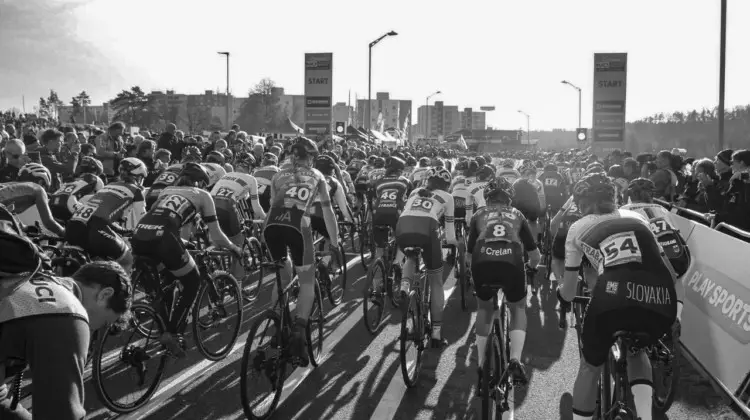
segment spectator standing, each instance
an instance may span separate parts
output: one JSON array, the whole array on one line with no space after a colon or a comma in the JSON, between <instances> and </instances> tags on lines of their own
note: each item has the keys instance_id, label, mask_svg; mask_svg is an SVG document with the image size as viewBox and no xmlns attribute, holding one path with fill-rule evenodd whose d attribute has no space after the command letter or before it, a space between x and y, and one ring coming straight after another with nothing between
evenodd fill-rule
<instances>
[{"instance_id":1,"label":"spectator standing","mask_svg":"<svg viewBox=\"0 0 750 420\"><path fill-rule=\"evenodd\" d=\"M25 153L25 146L23 142L17 139L13 139L8 141L3 152L6 164L0 171L0 183L12 182L17 180L20 168L26 163L24 155Z\"/></svg>"},{"instance_id":2,"label":"spectator standing","mask_svg":"<svg viewBox=\"0 0 750 420\"><path fill-rule=\"evenodd\" d=\"M726 194L725 213L722 221L726 222L744 230L750 230L750 150L738 150L733 153L731 167L733 173L730 179L730 184Z\"/></svg>"},{"instance_id":3,"label":"spectator standing","mask_svg":"<svg viewBox=\"0 0 750 420\"><path fill-rule=\"evenodd\" d=\"M5 130L7 133L9 137L9 139L13 139L17 138L16 135L16 130L14 125L12 124L6 124L5 126Z\"/></svg>"},{"instance_id":4,"label":"spectator standing","mask_svg":"<svg viewBox=\"0 0 750 420\"><path fill-rule=\"evenodd\" d=\"M726 194L729 188L732 171L731 167L733 150L729 149L725 149L718 153L714 160L714 165L717 177L704 177L701 182L705 191L707 207L709 211L713 211L719 213L719 219L716 221L721 221L722 215L725 209L726 198Z\"/></svg>"},{"instance_id":5,"label":"spectator standing","mask_svg":"<svg viewBox=\"0 0 750 420\"><path fill-rule=\"evenodd\" d=\"M58 158L62 145L63 134L55 129L48 129L43 132L41 136L42 147L39 151L42 164L48 169L52 175L52 192L58 189L64 179L72 178L75 172L80 149L77 143L71 151L70 160L66 163L60 162Z\"/></svg>"},{"instance_id":6,"label":"spectator standing","mask_svg":"<svg viewBox=\"0 0 750 420\"><path fill-rule=\"evenodd\" d=\"M125 129L124 123L120 122L116 122L109 126L108 130L98 135L94 141L96 148L96 158L102 162L104 169L104 174L108 176L112 176L116 175L116 169L119 164L121 157L120 151L123 145L122 136Z\"/></svg>"},{"instance_id":7,"label":"spectator standing","mask_svg":"<svg viewBox=\"0 0 750 420\"><path fill-rule=\"evenodd\" d=\"M175 160L178 155L174 152L179 148L179 142L175 133L177 130L175 123L170 123L166 125L165 133L164 131L157 142L158 149L164 149L169 150L173 158L175 158Z\"/></svg>"},{"instance_id":8,"label":"spectator standing","mask_svg":"<svg viewBox=\"0 0 750 420\"><path fill-rule=\"evenodd\" d=\"M213 132L212 132L209 138L209 144L204 148L203 153L203 159L205 160L206 156L212 151L214 151L216 142L221 139L221 135L219 131L215 131Z\"/></svg>"},{"instance_id":9,"label":"spectator standing","mask_svg":"<svg viewBox=\"0 0 750 420\"><path fill-rule=\"evenodd\" d=\"M655 184L654 198L660 198L670 202L674 199L678 182L677 178L672 169L674 157L669 151L663 150L658 153L655 163L656 165L656 171L649 177Z\"/></svg>"}]
</instances>

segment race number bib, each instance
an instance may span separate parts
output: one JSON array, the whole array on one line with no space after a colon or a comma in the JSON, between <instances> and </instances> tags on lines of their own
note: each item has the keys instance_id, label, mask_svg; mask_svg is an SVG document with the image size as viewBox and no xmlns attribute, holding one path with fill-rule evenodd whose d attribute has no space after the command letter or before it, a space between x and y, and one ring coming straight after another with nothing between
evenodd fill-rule
<instances>
[{"instance_id":1,"label":"race number bib","mask_svg":"<svg viewBox=\"0 0 750 420\"><path fill-rule=\"evenodd\" d=\"M398 190L392 189L388 189L384 190L380 193L379 198L382 201L394 201L397 199L398 195Z\"/></svg>"},{"instance_id":2,"label":"race number bib","mask_svg":"<svg viewBox=\"0 0 750 420\"><path fill-rule=\"evenodd\" d=\"M412 202L411 209L412 210L420 211L429 213L434 205L433 200L421 198L417 198Z\"/></svg>"},{"instance_id":3,"label":"race number bib","mask_svg":"<svg viewBox=\"0 0 750 420\"><path fill-rule=\"evenodd\" d=\"M76 209L71 218L71 220L76 220L81 221L87 223L95 212L98 207L87 204L79 204Z\"/></svg>"},{"instance_id":4,"label":"race number bib","mask_svg":"<svg viewBox=\"0 0 750 420\"><path fill-rule=\"evenodd\" d=\"M550 187L557 187L558 185L558 179L552 178L546 178L544 182L544 185Z\"/></svg>"},{"instance_id":5,"label":"race number bib","mask_svg":"<svg viewBox=\"0 0 750 420\"><path fill-rule=\"evenodd\" d=\"M183 196L177 195L169 195L158 203L158 205L156 208L166 209L179 214L183 214L187 207L191 205L189 200Z\"/></svg>"},{"instance_id":6,"label":"race number bib","mask_svg":"<svg viewBox=\"0 0 750 420\"><path fill-rule=\"evenodd\" d=\"M642 262L642 255L634 232L629 231L612 235L603 240L600 244L600 250L604 258L603 267L606 268L633 262Z\"/></svg>"},{"instance_id":7,"label":"race number bib","mask_svg":"<svg viewBox=\"0 0 750 420\"><path fill-rule=\"evenodd\" d=\"M66 184L61 187L54 195L71 194L76 190L77 186L75 183L69 183L71 184Z\"/></svg>"},{"instance_id":8,"label":"race number bib","mask_svg":"<svg viewBox=\"0 0 750 420\"><path fill-rule=\"evenodd\" d=\"M455 197L454 195L454 208L457 209L461 209L465 208L465 204L466 202L465 198L461 197Z\"/></svg>"},{"instance_id":9,"label":"race number bib","mask_svg":"<svg viewBox=\"0 0 750 420\"><path fill-rule=\"evenodd\" d=\"M665 219L661 218L652 219L649 224L651 230L657 237L662 234L668 231L672 231L673 229Z\"/></svg>"},{"instance_id":10,"label":"race number bib","mask_svg":"<svg viewBox=\"0 0 750 420\"><path fill-rule=\"evenodd\" d=\"M284 194L286 198L293 199L305 202L310 198L311 192L310 188L307 186L294 186L286 190Z\"/></svg>"},{"instance_id":11,"label":"race number bib","mask_svg":"<svg viewBox=\"0 0 750 420\"><path fill-rule=\"evenodd\" d=\"M231 189L226 187L222 187L218 189L218 190L214 195L214 197L218 198L229 199L234 199L234 191Z\"/></svg>"},{"instance_id":12,"label":"race number bib","mask_svg":"<svg viewBox=\"0 0 750 420\"><path fill-rule=\"evenodd\" d=\"M510 242L509 233L509 227L501 222L491 223L487 225L487 234L484 242L497 242L495 241Z\"/></svg>"},{"instance_id":13,"label":"race number bib","mask_svg":"<svg viewBox=\"0 0 750 420\"><path fill-rule=\"evenodd\" d=\"M167 185L172 185L176 182L178 175L171 172L165 172L160 175L157 178L154 182L154 184L159 183L161 183Z\"/></svg>"}]
</instances>

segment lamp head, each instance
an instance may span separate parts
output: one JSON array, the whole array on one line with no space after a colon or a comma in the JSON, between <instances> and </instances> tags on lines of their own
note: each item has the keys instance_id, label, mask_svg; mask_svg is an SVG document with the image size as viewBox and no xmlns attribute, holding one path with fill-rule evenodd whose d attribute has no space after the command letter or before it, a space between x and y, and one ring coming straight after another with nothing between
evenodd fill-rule
<instances>
[{"instance_id":1,"label":"lamp head","mask_svg":"<svg viewBox=\"0 0 750 420\"><path fill-rule=\"evenodd\" d=\"M387 35L390 36L394 36L398 35L397 32L396 32L392 30L393 31L388 32Z\"/></svg>"}]
</instances>

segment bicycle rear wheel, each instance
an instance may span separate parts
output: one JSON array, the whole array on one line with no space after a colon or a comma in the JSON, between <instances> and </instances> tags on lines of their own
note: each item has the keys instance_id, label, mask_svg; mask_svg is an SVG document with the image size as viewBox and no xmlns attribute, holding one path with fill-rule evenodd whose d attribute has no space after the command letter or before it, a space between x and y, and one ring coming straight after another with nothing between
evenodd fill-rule
<instances>
[{"instance_id":1,"label":"bicycle rear wheel","mask_svg":"<svg viewBox=\"0 0 750 420\"><path fill-rule=\"evenodd\" d=\"M241 289L236 279L229 273L218 271L213 273L208 281L203 281L196 300L192 309L192 325L195 343L200 353L208 360L217 361L224 359L232 350L237 340L242 323L243 315L243 302Z\"/></svg>"},{"instance_id":2,"label":"bicycle rear wheel","mask_svg":"<svg viewBox=\"0 0 750 420\"><path fill-rule=\"evenodd\" d=\"M242 247L243 255L242 264L244 271L244 277L241 285L243 292L243 297L244 301L249 303L254 301L258 296L261 288L264 275L264 271L262 265L263 248L259 240L253 237L249 238L245 237ZM252 274L257 271L257 279L253 279Z\"/></svg>"},{"instance_id":3,"label":"bicycle rear wheel","mask_svg":"<svg viewBox=\"0 0 750 420\"><path fill-rule=\"evenodd\" d=\"M312 309L306 327L306 336L308 344L307 348L309 360L312 366L317 367L322 360L323 351L325 318L323 313L322 304L322 299L321 290L318 282L315 282L315 295Z\"/></svg>"},{"instance_id":4,"label":"bicycle rear wheel","mask_svg":"<svg viewBox=\"0 0 750 420\"><path fill-rule=\"evenodd\" d=\"M411 291L409 295L409 301L408 308L402 313L401 330L399 339L400 343L400 361L402 376L407 387L412 388L416 386L421 368L424 348L424 326L422 322L421 295L415 291Z\"/></svg>"},{"instance_id":5,"label":"bicycle rear wheel","mask_svg":"<svg viewBox=\"0 0 750 420\"><path fill-rule=\"evenodd\" d=\"M466 263L466 253L467 252L463 251L458 254L457 268L456 268L458 275L457 281L460 285L461 299L461 306L463 311L467 311L469 307L469 300L472 295L470 289L470 287L467 276Z\"/></svg>"},{"instance_id":6,"label":"bicycle rear wheel","mask_svg":"<svg viewBox=\"0 0 750 420\"><path fill-rule=\"evenodd\" d=\"M663 338L657 346L656 357L651 357L653 384L654 384L653 403L653 407L656 412L663 415L670 409L676 395L678 378L680 377L680 367L679 360L681 357L681 348L670 332Z\"/></svg>"},{"instance_id":7,"label":"bicycle rear wheel","mask_svg":"<svg viewBox=\"0 0 750 420\"><path fill-rule=\"evenodd\" d=\"M244 412L248 419L259 420L267 419L271 416L279 401L286 376L286 361L281 358L284 351L281 320L278 314L272 310L266 310L255 323L248 334L241 364L240 385L241 399ZM262 390L263 381L267 383L268 390Z\"/></svg>"},{"instance_id":8,"label":"bicycle rear wheel","mask_svg":"<svg viewBox=\"0 0 750 420\"><path fill-rule=\"evenodd\" d=\"M481 420L495 420L501 417L497 411L497 402L495 401L496 393L496 389L502 373L502 353L498 335L494 333L490 333L485 350L485 355L482 370L482 376L480 385L481 401L482 410L481 415Z\"/></svg>"},{"instance_id":9,"label":"bicycle rear wheel","mask_svg":"<svg viewBox=\"0 0 750 420\"><path fill-rule=\"evenodd\" d=\"M92 362L92 379L97 396L103 405L115 413L123 414L132 412L146 405L157 390L163 374L167 359L167 353L162 345L155 338L165 331L165 324L159 315L147 304L135 303L131 308L132 317L124 328L112 326L106 331L100 331L96 352ZM123 345L117 344L108 348L108 344L118 338L125 338L129 342ZM127 380L132 380L133 376L137 378L136 386L123 384ZM142 334L143 329L149 330L146 334ZM118 398L117 393L125 394Z\"/></svg>"},{"instance_id":10,"label":"bicycle rear wheel","mask_svg":"<svg viewBox=\"0 0 750 420\"><path fill-rule=\"evenodd\" d=\"M363 299L362 303L363 309L363 321L368 332L374 335L379 331L382 324L385 303L386 285L387 280L385 272L385 267L382 259L377 259L368 271L367 285L363 293Z\"/></svg>"},{"instance_id":11,"label":"bicycle rear wheel","mask_svg":"<svg viewBox=\"0 0 750 420\"><path fill-rule=\"evenodd\" d=\"M336 306L342 302L346 286L346 264L343 246L339 246L338 248L332 248L330 260L327 267L329 276L329 280L324 282L327 296L329 301L332 306Z\"/></svg>"}]
</instances>

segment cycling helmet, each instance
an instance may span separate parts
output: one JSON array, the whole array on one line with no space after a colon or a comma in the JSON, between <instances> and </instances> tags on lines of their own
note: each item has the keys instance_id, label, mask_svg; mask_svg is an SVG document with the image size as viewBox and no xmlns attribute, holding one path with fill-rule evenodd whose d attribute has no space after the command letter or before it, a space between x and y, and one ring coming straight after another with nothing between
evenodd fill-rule
<instances>
[{"instance_id":1,"label":"cycling helmet","mask_svg":"<svg viewBox=\"0 0 750 420\"><path fill-rule=\"evenodd\" d=\"M513 185L509 181L502 177L499 177L493 180L492 180L486 184L483 191L483 195L486 201L488 201L500 195L504 195L507 200L512 200L515 193Z\"/></svg>"},{"instance_id":2,"label":"cycling helmet","mask_svg":"<svg viewBox=\"0 0 750 420\"><path fill-rule=\"evenodd\" d=\"M444 184L446 188L451 184L452 178L451 174L447 169L443 168L432 168L428 170L426 178L429 181L427 182L435 180Z\"/></svg>"},{"instance_id":3,"label":"cycling helmet","mask_svg":"<svg viewBox=\"0 0 750 420\"><path fill-rule=\"evenodd\" d=\"M246 152L241 152L237 154L235 162L236 166L252 167L256 165L256 161L255 157L251 154Z\"/></svg>"},{"instance_id":4,"label":"cycling helmet","mask_svg":"<svg viewBox=\"0 0 750 420\"><path fill-rule=\"evenodd\" d=\"M354 154L354 159L363 160L367 158L367 156L365 152L359 149L355 149Z\"/></svg>"},{"instance_id":5,"label":"cycling helmet","mask_svg":"<svg viewBox=\"0 0 750 420\"><path fill-rule=\"evenodd\" d=\"M275 154L271 153L265 153L263 156L263 164L267 166L270 165L277 165L278 162L278 158Z\"/></svg>"},{"instance_id":6,"label":"cycling helmet","mask_svg":"<svg viewBox=\"0 0 750 420\"><path fill-rule=\"evenodd\" d=\"M120 175L123 180L130 178L134 180L138 183L147 176L148 170L146 166L139 158L126 158L121 161L119 165L119 171Z\"/></svg>"},{"instance_id":7,"label":"cycling helmet","mask_svg":"<svg viewBox=\"0 0 750 420\"><path fill-rule=\"evenodd\" d=\"M373 155L369 155L367 159L367 164L372 166L377 158L377 156Z\"/></svg>"},{"instance_id":8,"label":"cycling helmet","mask_svg":"<svg viewBox=\"0 0 750 420\"><path fill-rule=\"evenodd\" d=\"M200 165L205 168L208 175L208 182L206 186L208 187L212 186L222 178L227 173L223 166L216 163L208 163L204 163Z\"/></svg>"},{"instance_id":9,"label":"cycling helmet","mask_svg":"<svg viewBox=\"0 0 750 420\"><path fill-rule=\"evenodd\" d=\"M336 164L333 158L329 156L324 154L325 155L320 155L315 159L314 166L318 170L325 175L331 175L335 169Z\"/></svg>"},{"instance_id":10,"label":"cycling helmet","mask_svg":"<svg viewBox=\"0 0 750 420\"><path fill-rule=\"evenodd\" d=\"M608 172L607 175L612 178L624 178L625 176L623 167L621 165L615 164L610 167Z\"/></svg>"},{"instance_id":11,"label":"cycling helmet","mask_svg":"<svg viewBox=\"0 0 750 420\"><path fill-rule=\"evenodd\" d=\"M482 167L482 166L486 165L487 162L484 157L480 156L478 156L475 158L476 164L477 162L478 167Z\"/></svg>"},{"instance_id":12,"label":"cycling helmet","mask_svg":"<svg viewBox=\"0 0 750 420\"><path fill-rule=\"evenodd\" d=\"M205 167L198 163L193 162L185 163L179 175L181 177L187 177L191 182L205 186L209 184L209 176L207 171Z\"/></svg>"},{"instance_id":13,"label":"cycling helmet","mask_svg":"<svg viewBox=\"0 0 750 420\"><path fill-rule=\"evenodd\" d=\"M388 168L386 169L390 172L400 172L404 170L406 165L403 159L399 158L400 157L393 156L388 163Z\"/></svg>"},{"instance_id":14,"label":"cycling helmet","mask_svg":"<svg viewBox=\"0 0 750 420\"><path fill-rule=\"evenodd\" d=\"M318 149L316 143L312 140L308 138L304 137L298 137L295 143L291 146L291 151L294 156L299 159L303 159L309 157L315 157L318 153Z\"/></svg>"},{"instance_id":15,"label":"cycling helmet","mask_svg":"<svg viewBox=\"0 0 750 420\"><path fill-rule=\"evenodd\" d=\"M626 190L629 195L638 195L643 192L648 193L653 193L655 189L655 185L650 179L644 178L636 178L631 181L628 185Z\"/></svg>"},{"instance_id":16,"label":"cycling helmet","mask_svg":"<svg viewBox=\"0 0 750 420\"><path fill-rule=\"evenodd\" d=\"M590 166L584 173L584 175L599 174L605 174L605 169L601 166L598 165L594 166Z\"/></svg>"},{"instance_id":17,"label":"cycling helmet","mask_svg":"<svg viewBox=\"0 0 750 420\"><path fill-rule=\"evenodd\" d=\"M547 172L547 171L556 172L558 169L556 165L552 163L550 163L544 166L544 171Z\"/></svg>"},{"instance_id":18,"label":"cycling helmet","mask_svg":"<svg viewBox=\"0 0 750 420\"><path fill-rule=\"evenodd\" d=\"M213 151L208 153L206 157L206 163L215 163L223 166L226 161L225 156L221 152Z\"/></svg>"},{"instance_id":19,"label":"cycling helmet","mask_svg":"<svg viewBox=\"0 0 750 420\"><path fill-rule=\"evenodd\" d=\"M375 169L380 169L385 167L385 159L381 157L377 157L372 163Z\"/></svg>"},{"instance_id":20,"label":"cycling helmet","mask_svg":"<svg viewBox=\"0 0 750 420\"><path fill-rule=\"evenodd\" d=\"M536 168L532 164L528 162L524 162L519 168L518 170L521 175L525 175L530 172L536 174Z\"/></svg>"},{"instance_id":21,"label":"cycling helmet","mask_svg":"<svg viewBox=\"0 0 750 420\"><path fill-rule=\"evenodd\" d=\"M78 164L77 168L77 172L80 174L88 173L89 174L93 174L98 176L103 173L103 165L100 161L95 158L88 156L83 156Z\"/></svg>"},{"instance_id":22,"label":"cycling helmet","mask_svg":"<svg viewBox=\"0 0 750 420\"><path fill-rule=\"evenodd\" d=\"M422 168L431 166L430 165L430 159L426 157L423 157L419 159L419 167L423 167Z\"/></svg>"},{"instance_id":23,"label":"cycling helmet","mask_svg":"<svg viewBox=\"0 0 750 420\"><path fill-rule=\"evenodd\" d=\"M104 183L100 177L92 173L83 173L79 179L82 180L89 185L93 185L93 193L97 192L104 187Z\"/></svg>"},{"instance_id":24,"label":"cycling helmet","mask_svg":"<svg viewBox=\"0 0 750 420\"><path fill-rule=\"evenodd\" d=\"M182 152L182 162L200 162L202 159L202 154L199 148L191 145L184 148Z\"/></svg>"},{"instance_id":25,"label":"cycling helmet","mask_svg":"<svg viewBox=\"0 0 750 420\"><path fill-rule=\"evenodd\" d=\"M417 161L413 156L409 156L406 161L406 164L411 167L412 167L416 166L418 162Z\"/></svg>"},{"instance_id":26,"label":"cycling helmet","mask_svg":"<svg viewBox=\"0 0 750 420\"><path fill-rule=\"evenodd\" d=\"M41 164L37 163L28 163L21 168L18 173L18 182L32 182L41 185L45 190L49 189L52 184L52 176L49 170Z\"/></svg>"},{"instance_id":27,"label":"cycling helmet","mask_svg":"<svg viewBox=\"0 0 750 420\"><path fill-rule=\"evenodd\" d=\"M490 180L496 175L490 166L482 166L476 173L476 180L479 181L486 181Z\"/></svg>"},{"instance_id":28,"label":"cycling helmet","mask_svg":"<svg viewBox=\"0 0 750 420\"><path fill-rule=\"evenodd\" d=\"M443 168L445 167L445 163L442 159L438 158L434 158L431 165L437 168Z\"/></svg>"},{"instance_id":29,"label":"cycling helmet","mask_svg":"<svg viewBox=\"0 0 750 420\"><path fill-rule=\"evenodd\" d=\"M502 166L505 168L510 168L512 169L515 165L515 163L513 159L506 159L505 161L504 159Z\"/></svg>"},{"instance_id":30,"label":"cycling helmet","mask_svg":"<svg viewBox=\"0 0 750 420\"><path fill-rule=\"evenodd\" d=\"M464 171L468 168L468 164L466 160L465 160L457 162L455 168L458 171Z\"/></svg>"},{"instance_id":31,"label":"cycling helmet","mask_svg":"<svg viewBox=\"0 0 750 420\"><path fill-rule=\"evenodd\" d=\"M588 198L598 200L614 200L616 189L614 184L609 177L602 173L593 173L585 176L574 185L573 192L574 200L577 204L582 198Z\"/></svg>"}]
</instances>

